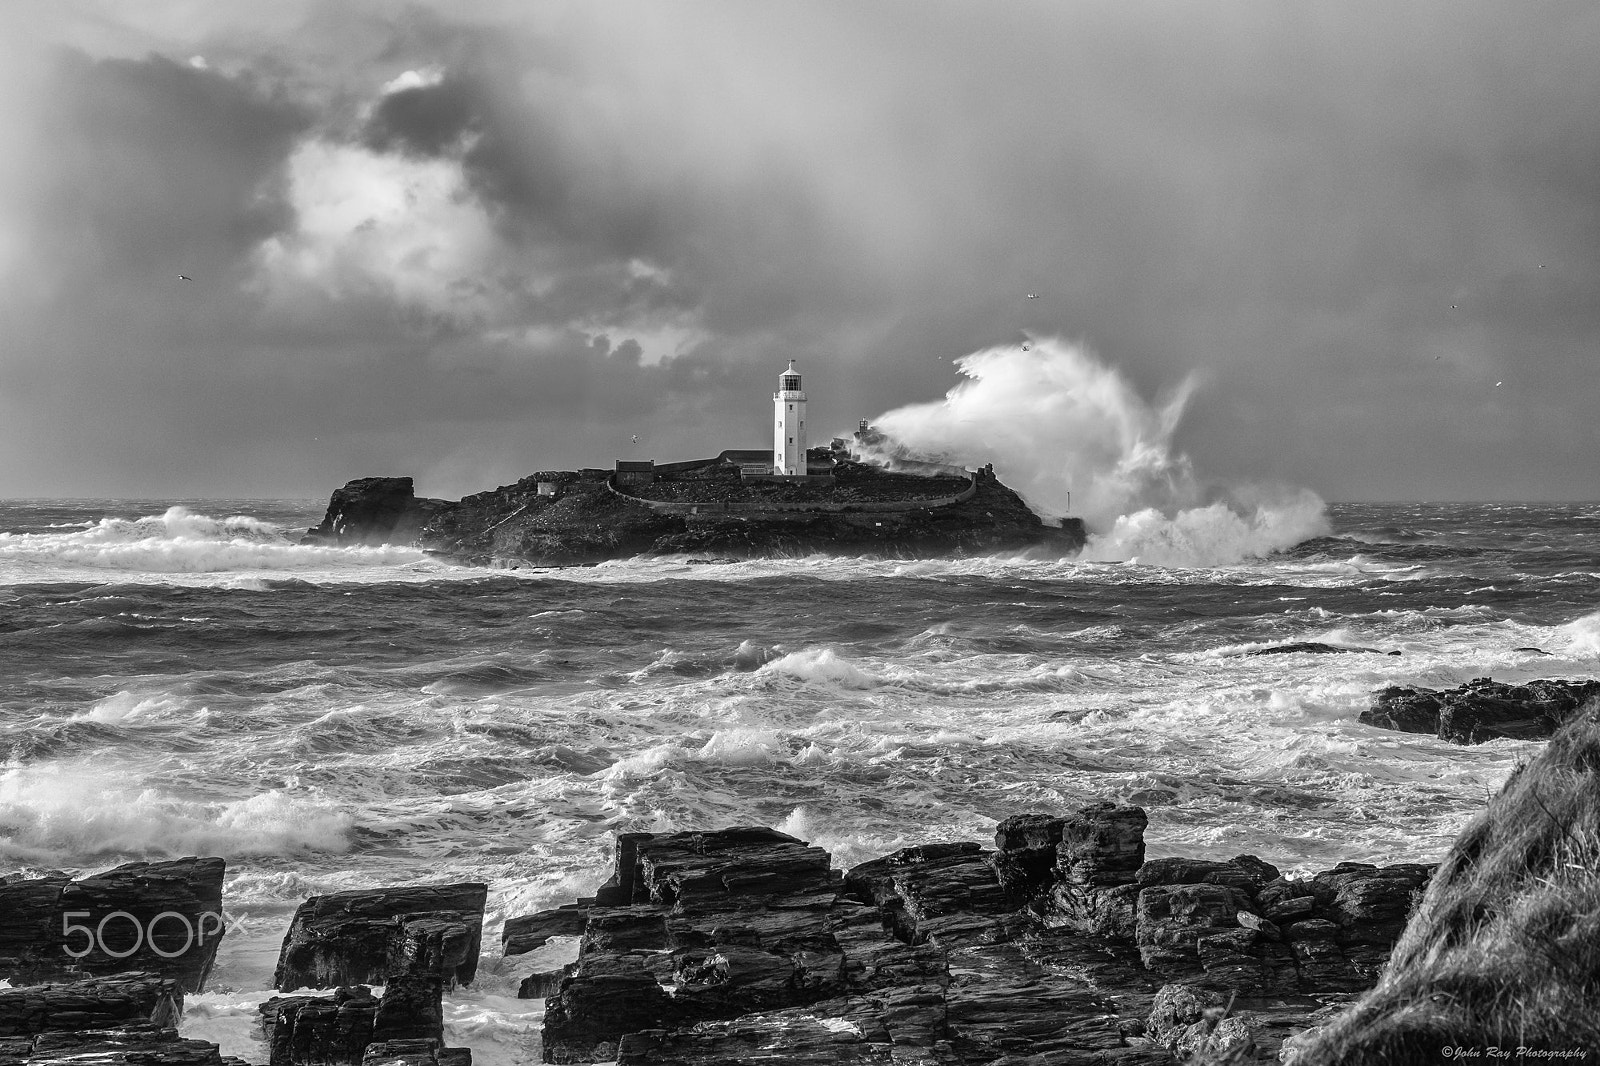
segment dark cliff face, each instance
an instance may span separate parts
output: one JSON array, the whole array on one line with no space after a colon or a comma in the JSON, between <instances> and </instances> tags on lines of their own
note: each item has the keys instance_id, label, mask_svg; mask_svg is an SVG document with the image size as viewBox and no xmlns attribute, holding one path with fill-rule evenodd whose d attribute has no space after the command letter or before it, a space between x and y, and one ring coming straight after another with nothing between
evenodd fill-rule
<instances>
[{"instance_id":1,"label":"dark cliff face","mask_svg":"<svg viewBox=\"0 0 1600 1066\"><path fill-rule=\"evenodd\" d=\"M327 512L320 525L307 531L302 543L332 544L341 546L416 543L425 524L453 504L440 500L415 497L412 477L370 477L351 481L332 494Z\"/></svg>"},{"instance_id":2,"label":"dark cliff face","mask_svg":"<svg viewBox=\"0 0 1600 1066\"><path fill-rule=\"evenodd\" d=\"M1072 553L1084 545L1084 527L1074 520L1062 528L1046 527L1015 492L985 473L969 498L957 503L892 511L867 509L887 501L906 506L918 482L859 468L843 472L837 486L826 488L772 484L745 485L717 470L685 482L662 482L650 491L653 499L675 500L678 510L662 511L612 489L605 470L538 472L512 485L466 497L457 503L414 499L410 478L370 478L352 482L335 492L322 525L308 533L308 541L346 544L415 543L446 558L477 565L536 566L577 565L644 554L706 553L745 557L829 552L916 557L962 552L981 553L1042 548L1057 553ZM923 493L948 491L929 479Z\"/></svg>"}]
</instances>

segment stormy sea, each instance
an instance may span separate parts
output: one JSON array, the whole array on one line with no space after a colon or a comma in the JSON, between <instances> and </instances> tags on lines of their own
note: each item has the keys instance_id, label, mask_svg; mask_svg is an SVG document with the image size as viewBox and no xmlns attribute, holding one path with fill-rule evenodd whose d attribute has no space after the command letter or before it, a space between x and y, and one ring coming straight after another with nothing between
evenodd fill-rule
<instances>
[{"instance_id":1,"label":"stormy sea","mask_svg":"<svg viewBox=\"0 0 1600 1066\"><path fill-rule=\"evenodd\" d=\"M1114 798L1147 809L1149 855L1260 856L1294 874L1346 861L1430 861L1538 743L1498 741L1471 748L1359 724L1374 689L1394 683L1446 688L1468 680L1592 677L1600 663L1600 507L1592 505L1329 505L1312 535L1265 553L1184 559L1095 545L1081 557L638 559L585 568L488 570L454 566L413 549L299 546L320 501L0 501L0 874L98 870L126 861L198 854L226 857L229 929L207 992L188 998L183 1034L221 1042L223 1052L265 1062L254 1021L293 908L308 896L342 889L481 878L491 887L477 984L446 994L447 1042L472 1047L476 1063L536 1062L541 1002L515 999L517 981L572 951L563 941L535 956L497 957L501 922L590 893L608 874L613 832L761 824L827 847L841 868L919 841L988 839L1002 818ZM1330 646L1319 653L1250 654L1299 640Z\"/></svg>"}]
</instances>

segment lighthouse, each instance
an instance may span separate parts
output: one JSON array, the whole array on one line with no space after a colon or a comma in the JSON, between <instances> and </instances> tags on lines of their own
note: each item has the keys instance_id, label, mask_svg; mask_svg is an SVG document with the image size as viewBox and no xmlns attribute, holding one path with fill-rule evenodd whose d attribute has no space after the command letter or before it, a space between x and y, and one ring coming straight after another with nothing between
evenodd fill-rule
<instances>
[{"instance_id":1,"label":"lighthouse","mask_svg":"<svg viewBox=\"0 0 1600 1066\"><path fill-rule=\"evenodd\" d=\"M801 387L801 378L791 358L787 369L780 376L779 390L774 393L774 424L773 474L781 476L807 476L806 399Z\"/></svg>"}]
</instances>

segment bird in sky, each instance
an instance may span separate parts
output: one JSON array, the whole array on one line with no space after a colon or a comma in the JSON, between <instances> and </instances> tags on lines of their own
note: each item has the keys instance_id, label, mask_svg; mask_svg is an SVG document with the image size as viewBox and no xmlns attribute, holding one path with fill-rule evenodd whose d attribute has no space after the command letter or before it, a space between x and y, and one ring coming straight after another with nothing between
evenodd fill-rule
<instances>
[{"instance_id":1,"label":"bird in sky","mask_svg":"<svg viewBox=\"0 0 1600 1066\"><path fill-rule=\"evenodd\" d=\"M1500 387L1504 384L1503 383L1502 381L1498 381L1495 383L1495 387Z\"/></svg>"},{"instance_id":2,"label":"bird in sky","mask_svg":"<svg viewBox=\"0 0 1600 1066\"><path fill-rule=\"evenodd\" d=\"M638 435L633 435L631 439L633 444L639 444L639 439Z\"/></svg>"},{"instance_id":3,"label":"bird in sky","mask_svg":"<svg viewBox=\"0 0 1600 1066\"><path fill-rule=\"evenodd\" d=\"M1037 294L1030 293L1026 295L1028 299L1038 299Z\"/></svg>"},{"instance_id":4,"label":"bird in sky","mask_svg":"<svg viewBox=\"0 0 1600 1066\"><path fill-rule=\"evenodd\" d=\"M187 275L179 274L178 277L179 280L190 281L194 279Z\"/></svg>"}]
</instances>

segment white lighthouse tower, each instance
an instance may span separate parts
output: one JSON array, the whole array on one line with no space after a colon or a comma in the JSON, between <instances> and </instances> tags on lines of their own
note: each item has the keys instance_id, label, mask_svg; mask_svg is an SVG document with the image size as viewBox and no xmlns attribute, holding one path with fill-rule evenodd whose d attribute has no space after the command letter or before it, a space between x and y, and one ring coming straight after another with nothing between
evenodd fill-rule
<instances>
[{"instance_id":1,"label":"white lighthouse tower","mask_svg":"<svg viewBox=\"0 0 1600 1066\"><path fill-rule=\"evenodd\" d=\"M806 397L801 388L801 376L795 369L794 360L790 360L788 367L780 376L780 388L774 395L774 447L773 458L774 474L782 476L807 476Z\"/></svg>"}]
</instances>

